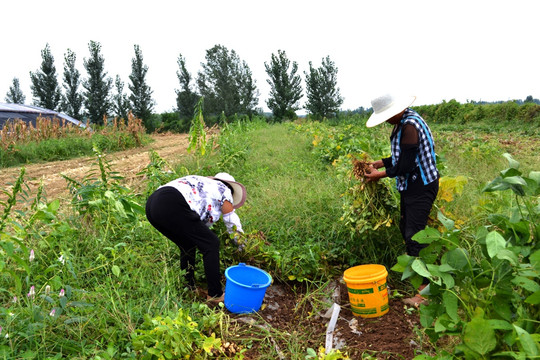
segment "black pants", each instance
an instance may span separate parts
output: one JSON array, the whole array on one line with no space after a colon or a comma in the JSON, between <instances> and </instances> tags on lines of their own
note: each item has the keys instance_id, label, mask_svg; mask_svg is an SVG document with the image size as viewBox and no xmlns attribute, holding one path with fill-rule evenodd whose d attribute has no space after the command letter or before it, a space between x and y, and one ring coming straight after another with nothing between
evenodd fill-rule
<instances>
[{"instance_id":1,"label":"black pants","mask_svg":"<svg viewBox=\"0 0 540 360\"><path fill-rule=\"evenodd\" d=\"M417 257L421 249L425 248L428 244L421 244L411 239L418 232L425 229L430 212L438 192L439 187L439 183L438 179L425 186L419 174L411 174L408 183L407 190L400 192L400 206L401 210L400 229L402 235L405 241L406 251L408 255Z\"/></svg>"},{"instance_id":2,"label":"black pants","mask_svg":"<svg viewBox=\"0 0 540 360\"><path fill-rule=\"evenodd\" d=\"M194 275L196 249L200 250L203 256L204 269L208 286L208 295L214 297L222 296L222 290L219 253L220 242L218 237L201 221L197 213L191 209L179 191L172 187L164 187L155 191L148 199L146 205L146 215L150 223L161 233L176 244L181 250L181 269L186 271L188 284L191 288L195 286Z\"/></svg>"}]
</instances>

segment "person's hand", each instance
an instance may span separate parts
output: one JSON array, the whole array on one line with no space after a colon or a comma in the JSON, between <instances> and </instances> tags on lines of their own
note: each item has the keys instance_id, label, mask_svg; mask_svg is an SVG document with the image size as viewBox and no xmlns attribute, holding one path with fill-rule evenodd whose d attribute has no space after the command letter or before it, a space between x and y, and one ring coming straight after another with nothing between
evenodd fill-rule
<instances>
[{"instance_id":1,"label":"person's hand","mask_svg":"<svg viewBox=\"0 0 540 360\"><path fill-rule=\"evenodd\" d=\"M369 165L376 169L378 169L384 166L384 164L382 160L376 160L378 161L371 162Z\"/></svg>"},{"instance_id":2,"label":"person's hand","mask_svg":"<svg viewBox=\"0 0 540 360\"><path fill-rule=\"evenodd\" d=\"M375 182L382 178L386 176L386 172L384 171L378 171L374 166L370 165L369 170L369 172L364 173L364 176L366 183L373 182Z\"/></svg>"}]
</instances>

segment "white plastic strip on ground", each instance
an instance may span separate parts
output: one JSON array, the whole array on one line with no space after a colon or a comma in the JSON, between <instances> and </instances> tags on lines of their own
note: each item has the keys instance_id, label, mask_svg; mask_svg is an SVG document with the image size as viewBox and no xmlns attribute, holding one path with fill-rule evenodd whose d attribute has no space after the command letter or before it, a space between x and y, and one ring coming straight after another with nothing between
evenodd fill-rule
<instances>
[{"instance_id":1,"label":"white plastic strip on ground","mask_svg":"<svg viewBox=\"0 0 540 360\"><path fill-rule=\"evenodd\" d=\"M325 353L327 354L332 350L333 344L333 335L340 311L340 307L338 304L334 303L331 307L327 313L329 313L331 309L332 313L327 329L326 334Z\"/></svg>"}]
</instances>

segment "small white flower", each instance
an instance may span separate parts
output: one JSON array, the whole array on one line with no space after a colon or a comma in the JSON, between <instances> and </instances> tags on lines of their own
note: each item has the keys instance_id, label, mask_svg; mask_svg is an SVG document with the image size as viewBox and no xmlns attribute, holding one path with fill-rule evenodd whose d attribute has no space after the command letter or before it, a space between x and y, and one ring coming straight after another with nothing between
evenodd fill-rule
<instances>
[{"instance_id":1,"label":"small white flower","mask_svg":"<svg viewBox=\"0 0 540 360\"><path fill-rule=\"evenodd\" d=\"M52 317L56 316L55 315L56 309L53 308L50 313L49 315Z\"/></svg>"},{"instance_id":2,"label":"small white flower","mask_svg":"<svg viewBox=\"0 0 540 360\"><path fill-rule=\"evenodd\" d=\"M63 264L65 264L65 259L63 255L61 255L58 259L58 261L62 263Z\"/></svg>"},{"instance_id":3,"label":"small white flower","mask_svg":"<svg viewBox=\"0 0 540 360\"><path fill-rule=\"evenodd\" d=\"M12 300L13 303L17 303L18 299L17 296L14 296Z\"/></svg>"},{"instance_id":4,"label":"small white flower","mask_svg":"<svg viewBox=\"0 0 540 360\"><path fill-rule=\"evenodd\" d=\"M8 339L9 338L9 334L7 333L6 332L5 338Z\"/></svg>"},{"instance_id":5,"label":"small white flower","mask_svg":"<svg viewBox=\"0 0 540 360\"><path fill-rule=\"evenodd\" d=\"M35 295L35 287L33 286L31 286L29 293L28 292L27 296L33 298Z\"/></svg>"},{"instance_id":6,"label":"small white flower","mask_svg":"<svg viewBox=\"0 0 540 360\"><path fill-rule=\"evenodd\" d=\"M11 312L10 311L9 316L11 316L11 317L15 316L15 314Z\"/></svg>"},{"instance_id":7,"label":"small white flower","mask_svg":"<svg viewBox=\"0 0 540 360\"><path fill-rule=\"evenodd\" d=\"M65 296L65 292L64 289L61 289L60 294L59 292L59 297L64 297Z\"/></svg>"},{"instance_id":8,"label":"small white flower","mask_svg":"<svg viewBox=\"0 0 540 360\"><path fill-rule=\"evenodd\" d=\"M48 295L50 294L51 289L50 285L47 285L45 288L45 294Z\"/></svg>"},{"instance_id":9,"label":"small white flower","mask_svg":"<svg viewBox=\"0 0 540 360\"><path fill-rule=\"evenodd\" d=\"M35 254L33 249L31 249L30 252L29 258L29 262L32 262L35 258Z\"/></svg>"}]
</instances>

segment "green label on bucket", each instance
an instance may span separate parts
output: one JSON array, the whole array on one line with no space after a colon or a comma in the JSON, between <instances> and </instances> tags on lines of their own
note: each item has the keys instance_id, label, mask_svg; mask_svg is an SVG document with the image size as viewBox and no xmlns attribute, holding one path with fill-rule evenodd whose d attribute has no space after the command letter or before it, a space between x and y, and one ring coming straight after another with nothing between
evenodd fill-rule
<instances>
[{"instance_id":1,"label":"green label on bucket","mask_svg":"<svg viewBox=\"0 0 540 360\"><path fill-rule=\"evenodd\" d=\"M354 289L348 288L349 293L354 294L372 294L374 292L373 288L363 289Z\"/></svg>"},{"instance_id":2,"label":"green label on bucket","mask_svg":"<svg viewBox=\"0 0 540 360\"><path fill-rule=\"evenodd\" d=\"M389 309L389 305L387 304L383 304L385 305L381 306L381 312L383 312Z\"/></svg>"},{"instance_id":3,"label":"green label on bucket","mask_svg":"<svg viewBox=\"0 0 540 360\"><path fill-rule=\"evenodd\" d=\"M351 309L353 313L361 315L370 315L377 314L377 309L375 308L359 309L352 307Z\"/></svg>"},{"instance_id":4,"label":"green label on bucket","mask_svg":"<svg viewBox=\"0 0 540 360\"><path fill-rule=\"evenodd\" d=\"M385 283L381 285L378 287L379 292L383 291L387 288L387 284Z\"/></svg>"}]
</instances>

